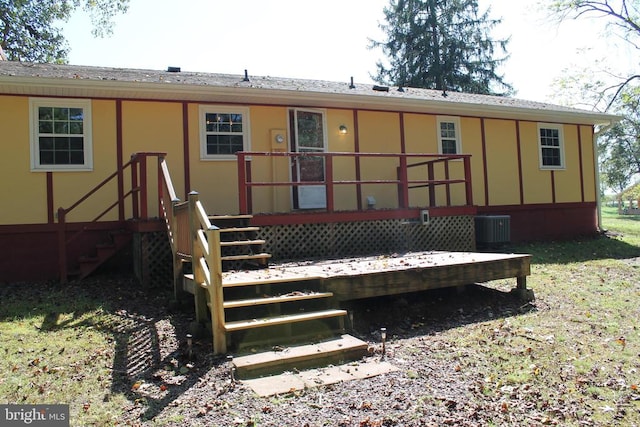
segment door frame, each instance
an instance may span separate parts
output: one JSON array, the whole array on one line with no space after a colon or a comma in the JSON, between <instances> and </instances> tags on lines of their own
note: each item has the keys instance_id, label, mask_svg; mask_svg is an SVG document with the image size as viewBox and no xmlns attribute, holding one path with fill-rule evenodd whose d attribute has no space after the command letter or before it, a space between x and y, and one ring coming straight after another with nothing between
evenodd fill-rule
<instances>
[{"instance_id":1,"label":"door frame","mask_svg":"<svg viewBox=\"0 0 640 427\"><path fill-rule=\"evenodd\" d=\"M327 120L327 109L290 107L288 111L287 115L290 150L296 153L300 152L298 141L297 112L307 112L320 114L322 118L322 150L315 150L318 152L326 153L328 149ZM325 209L327 205L325 186L307 186L314 191L314 187L321 188L324 196L323 203L317 203L304 206L300 206L300 192L301 186L292 186L291 191L291 206L293 210L320 209ZM299 165L296 158L292 157L289 162L289 177L291 182L299 182ZM323 160L323 176L326 181L326 162ZM312 149L307 152L314 152Z\"/></svg>"}]
</instances>

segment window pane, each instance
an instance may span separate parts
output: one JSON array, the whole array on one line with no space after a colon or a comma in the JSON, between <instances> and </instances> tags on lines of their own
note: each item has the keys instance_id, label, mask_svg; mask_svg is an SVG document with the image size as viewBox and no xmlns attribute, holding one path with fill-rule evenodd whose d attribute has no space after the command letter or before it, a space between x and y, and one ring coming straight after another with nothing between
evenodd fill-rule
<instances>
[{"instance_id":1,"label":"window pane","mask_svg":"<svg viewBox=\"0 0 640 427\"><path fill-rule=\"evenodd\" d=\"M68 134L69 132L68 122L54 122L54 133L57 134Z\"/></svg>"},{"instance_id":2,"label":"window pane","mask_svg":"<svg viewBox=\"0 0 640 427\"><path fill-rule=\"evenodd\" d=\"M69 109L69 119L73 121L82 121L84 118L83 109L81 108L73 108Z\"/></svg>"},{"instance_id":3,"label":"window pane","mask_svg":"<svg viewBox=\"0 0 640 427\"><path fill-rule=\"evenodd\" d=\"M54 110L54 120L59 121L57 120L63 121L67 121L69 118L69 109L67 108L63 108L55 107Z\"/></svg>"},{"instance_id":4,"label":"window pane","mask_svg":"<svg viewBox=\"0 0 640 427\"><path fill-rule=\"evenodd\" d=\"M39 124L39 132L42 133L53 133L53 122L51 121L40 121Z\"/></svg>"},{"instance_id":5,"label":"window pane","mask_svg":"<svg viewBox=\"0 0 640 427\"><path fill-rule=\"evenodd\" d=\"M57 151L55 152L54 153L54 163L59 165L66 164L70 164L69 159L69 152L67 151Z\"/></svg>"},{"instance_id":6,"label":"window pane","mask_svg":"<svg viewBox=\"0 0 640 427\"><path fill-rule=\"evenodd\" d=\"M236 152L244 150L243 121L243 113L238 113L218 112L214 113L208 112L205 116L206 144L205 150L207 155L231 155Z\"/></svg>"},{"instance_id":7,"label":"window pane","mask_svg":"<svg viewBox=\"0 0 640 427\"><path fill-rule=\"evenodd\" d=\"M71 151L70 154L70 164L79 165L85 164L84 163L84 153L81 151Z\"/></svg>"},{"instance_id":8,"label":"window pane","mask_svg":"<svg viewBox=\"0 0 640 427\"><path fill-rule=\"evenodd\" d=\"M40 137L39 141L40 149L41 150L53 150L54 146L53 138L47 137Z\"/></svg>"},{"instance_id":9,"label":"window pane","mask_svg":"<svg viewBox=\"0 0 640 427\"><path fill-rule=\"evenodd\" d=\"M73 150L78 150L82 151L84 147L84 138L74 137L73 138L69 138L70 140L70 149Z\"/></svg>"},{"instance_id":10,"label":"window pane","mask_svg":"<svg viewBox=\"0 0 640 427\"><path fill-rule=\"evenodd\" d=\"M53 151L41 150L40 153L40 164L47 165L49 165L54 164L53 159Z\"/></svg>"},{"instance_id":11,"label":"window pane","mask_svg":"<svg viewBox=\"0 0 640 427\"><path fill-rule=\"evenodd\" d=\"M443 138L442 143L442 153L445 154L457 154L457 148L456 141L454 140L444 140Z\"/></svg>"},{"instance_id":12,"label":"window pane","mask_svg":"<svg viewBox=\"0 0 640 427\"><path fill-rule=\"evenodd\" d=\"M83 134L83 123L81 122L70 122L69 131L70 134Z\"/></svg>"},{"instance_id":13,"label":"window pane","mask_svg":"<svg viewBox=\"0 0 640 427\"><path fill-rule=\"evenodd\" d=\"M68 151L69 149L69 138L59 137L55 138L54 139L54 149L57 151Z\"/></svg>"},{"instance_id":14,"label":"window pane","mask_svg":"<svg viewBox=\"0 0 640 427\"><path fill-rule=\"evenodd\" d=\"M440 125L441 133L441 137L446 138L454 138L456 137L455 128L455 123L451 122L441 122Z\"/></svg>"},{"instance_id":15,"label":"window pane","mask_svg":"<svg viewBox=\"0 0 640 427\"><path fill-rule=\"evenodd\" d=\"M298 145L303 147L324 148L323 135L322 114L320 113L299 111L297 113L298 137Z\"/></svg>"},{"instance_id":16,"label":"window pane","mask_svg":"<svg viewBox=\"0 0 640 427\"><path fill-rule=\"evenodd\" d=\"M66 101L60 100L60 106L45 106L37 105L37 129L38 133L37 137L39 160L39 165L85 165L85 130L84 126L85 114L88 111L86 107L78 106L81 102L69 101L74 107L64 106Z\"/></svg>"},{"instance_id":17,"label":"window pane","mask_svg":"<svg viewBox=\"0 0 640 427\"><path fill-rule=\"evenodd\" d=\"M53 108L49 107L39 107L38 112L39 110L39 120L53 120Z\"/></svg>"},{"instance_id":18,"label":"window pane","mask_svg":"<svg viewBox=\"0 0 640 427\"><path fill-rule=\"evenodd\" d=\"M542 148L542 158L544 166L561 166L560 157L560 150L555 148Z\"/></svg>"}]
</instances>

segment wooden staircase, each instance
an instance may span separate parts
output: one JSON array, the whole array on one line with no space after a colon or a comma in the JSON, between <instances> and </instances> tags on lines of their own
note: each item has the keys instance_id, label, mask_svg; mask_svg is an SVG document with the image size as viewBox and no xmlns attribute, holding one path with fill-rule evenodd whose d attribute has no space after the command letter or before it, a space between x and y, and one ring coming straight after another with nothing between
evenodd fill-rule
<instances>
[{"instance_id":1,"label":"wooden staircase","mask_svg":"<svg viewBox=\"0 0 640 427\"><path fill-rule=\"evenodd\" d=\"M210 215L209 219L211 223L220 229L221 237L222 267L223 271L251 268L266 268L271 255L262 251L262 247L266 241L255 238L260 227L249 226L253 215Z\"/></svg>"},{"instance_id":2,"label":"wooden staircase","mask_svg":"<svg viewBox=\"0 0 640 427\"><path fill-rule=\"evenodd\" d=\"M225 354L232 350L235 354L254 354L262 350L264 358L256 361L260 366L251 367L254 359L246 359L246 371L264 373L278 372L290 368L315 366L358 358L366 352L366 343L348 336L339 337L344 331L346 311L338 308L332 293L324 290L322 278L315 276L286 278L269 275L269 269L265 270L268 277L238 274L248 269L267 268L270 255L262 251L265 241L257 238L259 228L251 225L252 215L207 215L197 192L191 192L187 204L171 198L172 209L168 209L167 223L174 256L174 270L175 286L194 295L195 321L197 325L205 325L212 333L214 354ZM281 357L280 349L289 354L296 353L296 357ZM275 359L264 366L263 360Z\"/></svg>"},{"instance_id":3,"label":"wooden staircase","mask_svg":"<svg viewBox=\"0 0 640 427\"><path fill-rule=\"evenodd\" d=\"M90 254L79 257L78 262L78 270L74 272L70 272L70 275L74 275L81 280L88 276L130 243L132 239L132 234L130 230L117 230L109 231L107 236L103 242L96 244Z\"/></svg>"}]
</instances>

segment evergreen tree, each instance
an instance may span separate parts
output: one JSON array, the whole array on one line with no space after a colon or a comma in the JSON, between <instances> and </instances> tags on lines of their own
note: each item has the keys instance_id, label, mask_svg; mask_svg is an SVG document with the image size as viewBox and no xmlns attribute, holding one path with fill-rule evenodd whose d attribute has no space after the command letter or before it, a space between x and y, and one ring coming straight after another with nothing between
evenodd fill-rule
<instances>
[{"instance_id":1,"label":"evergreen tree","mask_svg":"<svg viewBox=\"0 0 640 427\"><path fill-rule=\"evenodd\" d=\"M386 21L381 27L387 36L386 42L372 41L371 47L381 47L390 62L388 68L380 61L377 65L377 80L393 85L484 94L511 94L512 88L497 72L497 67L506 59L506 47L508 40L492 40L489 34L491 29L502 21L488 18L488 10L480 14L476 0L391 0L389 6L384 9ZM493 57L496 49L500 49L505 56L498 58Z\"/></svg>"},{"instance_id":2,"label":"evergreen tree","mask_svg":"<svg viewBox=\"0 0 640 427\"><path fill-rule=\"evenodd\" d=\"M118 13L127 11L129 0L0 0L0 46L9 60L21 61L52 62L62 63L67 61L68 46L61 29L56 25L68 20L74 10L80 8L89 13L94 26L93 31L94 36L103 36L111 32L112 24L112 18Z\"/></svg>"}]
</instances>

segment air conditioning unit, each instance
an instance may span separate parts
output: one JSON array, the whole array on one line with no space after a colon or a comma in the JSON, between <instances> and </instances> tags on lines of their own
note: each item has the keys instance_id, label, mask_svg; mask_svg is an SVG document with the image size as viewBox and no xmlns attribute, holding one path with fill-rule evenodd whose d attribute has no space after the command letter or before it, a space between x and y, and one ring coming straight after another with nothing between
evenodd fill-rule
<instances>
[{"instance_id":1,"label":"air conditioning unit","mask_svg":"<svg viewBox=\"0 0 640 427\"><path fill-rule=\"evenodd\" d=\"M510 215L487 215L485 216L475 216L476 244L491 244L506 243L510 242Z\"/></svg>"}]
</instances>

